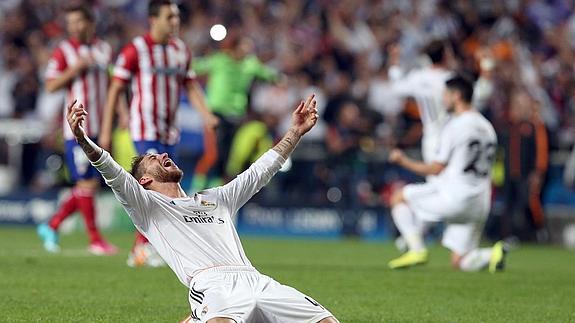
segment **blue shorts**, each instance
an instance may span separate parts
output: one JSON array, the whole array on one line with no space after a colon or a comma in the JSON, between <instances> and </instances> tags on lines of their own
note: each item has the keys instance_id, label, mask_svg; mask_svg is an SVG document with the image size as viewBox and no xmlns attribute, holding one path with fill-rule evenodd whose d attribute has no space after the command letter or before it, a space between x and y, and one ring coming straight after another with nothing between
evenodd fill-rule
<instances>
[{"instance_id":1,"label":"blue shorts","mask_svg":"<svg viewBox=\"0 0 575 323\"><path fill-rule=\"evenodd\" d=\"M92 166L89 160L82 149L75 140L67 140L65 143L65 160L71 179L74 183L80 180L85 180L90 179L99 178L100 176L99 172ZM96 141L93 137L92 141Z\"/></svg>"},{"instance_id":2,"label":"blue shorts","mask_svg":"<svg viewBox=\"0 0 575 323\"><path fill-rule=\"evenodd\" d=\"M167 153L171 159L175 161L176 159L175 149L175 145L169 145L156 141L134 141L134 145L139 156L140 155L149 153L158 154Z\"/></svg>"}]
</instances>

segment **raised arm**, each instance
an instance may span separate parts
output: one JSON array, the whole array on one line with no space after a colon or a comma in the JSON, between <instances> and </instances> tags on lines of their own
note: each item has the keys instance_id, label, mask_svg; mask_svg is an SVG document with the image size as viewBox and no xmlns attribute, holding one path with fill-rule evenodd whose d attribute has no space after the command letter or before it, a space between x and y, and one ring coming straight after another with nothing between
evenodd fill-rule
<instances>
[{"instance_id":1,"label":"raised arm","mask_svg":"<svg viewBox=\"0 0 575 323\"><path fill-rule=\"evenodd\" d=\"M311 95L305 102L301 102L292 114L292 124L290 128L279 143L274 147L263 155L245 171L229 183L217 189L221 198L229 207L232 215L266 184L279 170L284 162L291 154L297 145L302 136L310 130L316 123L318 118L318 114L316 106L315 96Z\"/></svg>"},{"instance_id":2,"label":"raised arm","mask_svg":"<svg viewBox=\"0 0 575 323\"><path fill-rule=\"evenodd\" d=\"M398 43L390 46L389 55L388 78L391 83L392 89L396 95L403 97L413 96L414 89L413 82L411 79L410 74L406 74L406 72L400 64L401 51L401 47Z\"/></svg>"},{"instance_id":3,"label":"raised arm","mask_svg":"<svg viewBox=\"0 0 575 323\"><path fill-rule=\"evenodd\" d=\"M86 136L83 125L88 115L82 104L75 101L67 107L67 121L74 135L76 140L94 167L101 173L105 180L107 185L111 187L116 197L127 211L134 224L139 228L145 229L148 223L146 210L149 210L149 198L148 193L136 180L132 175L127 172L117 163L112 158L109 153L100 147Z\"/></svg>"},{"instance_id":4,"label":"raised arm","mask_svg":"<svg viewBox=\"0 0 575 323\"><path fill-rule=\"evenodd\" d=\"M88 158L91 162L95 162L101 157L103 153L103 149L90 140L86 135L83 126L87 116L87 111L84 109L83 104L77 102L75 99L67 108L67 120L70 127L79 145L82 149Z\"/></svg>"},{"instance_id":5,"label":"raised arm","mask_svg":"<svg viewBox=\"0 0 575 323\"><path fill-rule=\"evenodd\" d=\"M273 149L285 159L289 157L295 148L302 136L306 133L316 124L318 117L318 113L316 105L315 94L311 94L305 102L301 102L292 114L292 124L280 142L279 141Z\"/></svg>"}]
</instances>

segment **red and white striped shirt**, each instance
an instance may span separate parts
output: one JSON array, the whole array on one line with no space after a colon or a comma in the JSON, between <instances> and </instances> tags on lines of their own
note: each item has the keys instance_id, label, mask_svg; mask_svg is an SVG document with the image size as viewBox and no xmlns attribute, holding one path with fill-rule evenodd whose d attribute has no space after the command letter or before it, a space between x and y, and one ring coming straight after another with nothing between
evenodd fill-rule
<instances>
[{"instance_id":1,"label":"red and white striped shirt","mask_svg":"<svg viewBox=\"0 0 575 323\"><path fill-rule=\"evenodd\" d=\"M81 73L67 86L67 90L65 107L75 99L84 104L89 116L85 125L85 130L88 136L94 138L98 136L99 132L101 116L105 103L108 86L108 68L112 60L112 50L109 44L101 40L96 39L87 44L83 44L75 39L71 38L61 42L54 51L47 65L45 77L48 80L54 79L60 76L67 68L75 65L80 57L93 59L94 64ZM64 127L64 138L71 141L74 137L69 127ZM66 124L66 109L63 109L64 124Z\"/></svg>"},{"instance_id":2,"label":"red and white striped shirt","mask_svg":"<svg viewBox=\"0 0 575 323\"><path fill-rule=\"evenodd\" d=\"M190 67L191 59L191 53L182 40L175 38L171 38L167 45L154 42L149 34L135 38L132 42L123 48L116 63L113 74L113 78L126 82L131 81L132 97L130 105L130 130L133 141L157 141L167 144L175 144L178 136L175 119L178 106L181 86L194 79L195 75Z\"/></svg>"}]
</instances>

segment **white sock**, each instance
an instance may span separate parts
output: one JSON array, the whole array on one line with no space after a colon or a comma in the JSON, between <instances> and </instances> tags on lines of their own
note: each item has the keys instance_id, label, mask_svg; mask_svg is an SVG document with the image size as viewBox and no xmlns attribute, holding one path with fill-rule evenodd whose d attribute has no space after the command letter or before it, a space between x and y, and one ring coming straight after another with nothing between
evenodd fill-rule
<instances>
[{"instance_id":1,"label":"white sock","mask_svg":"<svg viewBox=\"0 0 575 323\"><path fill-rule=\"evenodd\" d=\"M466 254L461 260L459 266L462 271L478 271L483 269L487 267L489 263L492 251L492 248L483 248L479 249L475 249Z\"/></svg>"},{"instance_id":2,"label":"white sock","mask_svg":"<svg viewBox=\"0 0 575 323\"><path fill-rule=\"evenodd\" d=\"M412 212L406 204L402 203L393 207L391 212L395 224L401 234L405 240L408 247L409 251L413 251L417 252L425 250L425 247L420 227L415 220L414 216Z\"/></svg>"}]
</instances>

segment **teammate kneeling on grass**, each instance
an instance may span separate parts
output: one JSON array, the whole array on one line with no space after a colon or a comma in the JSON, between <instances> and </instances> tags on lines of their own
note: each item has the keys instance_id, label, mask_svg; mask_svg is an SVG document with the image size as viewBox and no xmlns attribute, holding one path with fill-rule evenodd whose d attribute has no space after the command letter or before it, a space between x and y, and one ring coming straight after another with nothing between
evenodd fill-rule
<instances>
[{"instance_id":1,"label":"teammate kneeling on grass","mask_svg":"<svg viewBox=\"0 0 575 323\"><path fill-rule=\"evenodd\" d=\"M400 257L389 262L389 267L393 269L409 267L427 262L428 254L423 241L422 230L426 223L445 222L447 225L443 234L442 244L452 251L451 263L454 268L464 271L477 271L488 267L491 273L503 269L506 251L502 242L498 242L491 248L478 248L482 231L491 206L491 169L494 161L497 145L496 134L491 124L478 112L473 110L470 103L473 95L473 83L460 76L456 76L446 82L444 101L451 118L443 130L436 155L431 163L418 162L409 158L400 150L393 150L390 155L390 161L422 176L437 175L437 180L423 184L409 184L392 196L392 218L408 246L409 251Z\"/></svg>"},{"instance_id":2,"label":"teammate kneeling on grass","mask_svg":"<svg viewBox=\"0 0 575 323\"><path fill-rule=\"evenodd\" d=\"M186 321L195 322L338 322L331 313L311 298L260 273L253 267L245 254L232 220L238 209L265 185L279 169L292 152L302 136L316 124L318 118L315 99L313 95L298 106L292 116L292 126L280 142L256 161L250 168L228 184L187 196L179 184L183 173L166 154L146 154L135 158L131 175L115 162L109 154L86 137L83 127L87 114L82 105L75 102L69 107L67 120L78 143L94 166L102 175L140 232L145 235L183 284L190 289L189 296L191 314Z\"/></svg>"}]
</instances>

